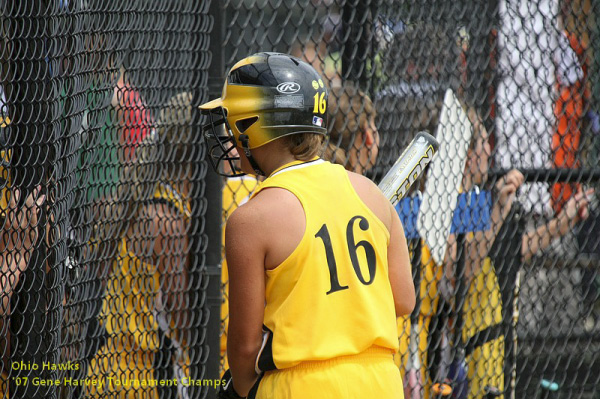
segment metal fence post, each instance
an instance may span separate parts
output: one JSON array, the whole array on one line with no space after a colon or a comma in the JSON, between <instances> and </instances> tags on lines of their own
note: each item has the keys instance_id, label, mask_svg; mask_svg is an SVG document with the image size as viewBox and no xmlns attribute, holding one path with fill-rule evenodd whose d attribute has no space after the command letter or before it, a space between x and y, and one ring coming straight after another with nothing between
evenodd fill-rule
<instances>
[{"instance_id":1,"label":"metal fence post","mask_svg":"<svg viewBox=\"0 0 600 399\"><path fill-rule=\"evenodd\" d=\"M369 9L370 1L346 0L342 10L342 29L347 40L343 45L342 49L342 78L359 84L360 88L365 88L367 80L367 75L366 70L368 57L371 55L371 49L372 28L369 22Z\"/></svg>"},{"instance_id":2,"label":"metal fence post","mask_svg":"<svg viewBox=\"0 0 600 399\"><path fill-rule=\"evenodd\" d=\"M209 280L207 290L207 303L210 314L207 329L207 343L210 349L206 365L206 378L215 379L220 378L219 372L220 362L220 335L221 319L220 315L221 301L221 257L222 235L222 195L223 183L222 178L213 171L209 170L206 177L206 194L207 203L206 220L208 244L206 255L206 271ZM210 98L220 97L222 88L225 64L223 51L224 31L224 8L222 2L212 0L209 12L213 20L213 27L210 39L209 49L212 57L208 80L208 91ZM205 151L205 157L209 156Z\"/></svg>"}]
</instances>

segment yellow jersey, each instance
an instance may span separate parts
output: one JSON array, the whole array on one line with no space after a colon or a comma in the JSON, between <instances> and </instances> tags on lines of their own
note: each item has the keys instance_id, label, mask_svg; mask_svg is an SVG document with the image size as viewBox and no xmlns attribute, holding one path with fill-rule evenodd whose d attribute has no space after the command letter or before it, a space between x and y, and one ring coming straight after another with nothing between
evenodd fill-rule
<instances>
[{"instance_id":1,"label":"yellow jersey","mask_svg":"<svg viewBox=\"0 0 600 399\"><path fill-rule=\"evenodd\" d=\"M362 353L373 346L388 349L393 354L398 348L395 307L388 273L387 252L390 236L388 229L360 198L352 186L346 170L341 166L317 159L309 162L293 162L280 168L262 183L255 194L266 188L277 187L288 190L298 198L305 212L306 228L302 239L291 255L274 269L266 271L266 304L264 318L264 326L272 332L270 352L274 366L279 369L289 368L305 361L323 360Z\"/></svg>"},{"instance_id":2,"label":"yellow jersey","mask_svg":"<svg viewBox=\"0 0 600 399\"><path fill-rule=\"evenodd\" d=\"M105 326L107 333L107 340L105 346L101 347L92 360L88 372L88 377L99 384L87 388L86 397L93 398L102 398L109 394L116 394L120 398L132 399L141 397L158 398L157 388L161 384L154 371L155 357L165 356L162 340L167 338L174 349L169 353L172 378L182 379L188 377L189 355L177 340L175 327L157 307L161 291L160 273L157 265L142 261L128 248L126 236L121 240L119 256L112 273L108 280L102 308L99 318L101 324ZM173 207L188 221L191 214L189 203L167 184L159 184L151 203L166 203ZM185 389L179 384L177 390Z\"/></svg>"},{"instance_id":3,"label":"yellow jersey","mask_svg":"<svg viewBox=\"0 0 600 399\"><path fill-rule=\"evenodd\" d=\"M464 325L462 333L463 342L472 347L467 355L469 386L468 399L482 397L486 385L502 388L504 384L503 368L504 362L504 337L488 333L481 337L479 335L500 325L502 318L501 294L494 267L489 257L486 256L480 269L469 283L468 289L463 308ZM443 267L436 264L427 245L422 241L421 265L421 281L419 293L421 303L417 332L419 341L418 354L421 365L421 376L424 383L424 397L430 397L434 377L425 371L429 368L427 352L431 349L428 345L439 345L429 339L430 329L442 327L431 325L431 321L438 307L439 298L438 291L438 283L443 277ZM411 335L411 323L410 316L398 318L398 326L400 342L400 349L395 361L402 370L409 360L409 342Z\"/></svg>"}]
</instances>

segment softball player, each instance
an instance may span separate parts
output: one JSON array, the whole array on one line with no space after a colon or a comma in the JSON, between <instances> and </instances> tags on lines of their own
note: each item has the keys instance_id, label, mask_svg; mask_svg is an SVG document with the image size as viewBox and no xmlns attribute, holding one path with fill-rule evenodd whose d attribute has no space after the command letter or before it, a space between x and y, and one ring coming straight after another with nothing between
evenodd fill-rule
<instances>
[{"instance_id":1,"label":"softball player","mask_svg":"<svg viewBox=\"0 0 600 399\"><path fill-rule=\"evenodd\" d=\"M318 158L326 132L327 90L314 68L297 58L277 53L259 53L239 61L228 73L222 97L202 105L201 109L210 116L204 128L209 136L217 141L211 152L216 158L215 166L230 158L229 142L238 149L243 172L267 176L249 201L234 212L227 222L225 243L230 282L229 293L230 315L227 351L232 378L223 397L246 397L263 372L257 391L257 398L403 398L402 380L392 358L398 347L396 316L410 313L415 300L407 248L402 226L393 207L369 179ZM226 125L223 135L216 128Z\"/></svg>"},{"instance_id":2,"label":"softball player","mask_svg":"<svg viewBox=\"0 0 600 399\"><path fill-rule=\"evenodd\" d=\"M170 161L190 159L186 144L191 143L191 93L182 93L172 98L159 117L159 135L139 145L140 159L152 159L151 155L162 140L164 161L167 165L159 177L159 181L151 198L143 199L126 234L120 242L119 254L108 280L99 320L105 326L107 334L105 342L90 363L88 377L101 383L88 387L84 397L95 398L114 397L125 398L188 398L186 388L181 384L161 384L160 382L188 377L189 355L186 349L186 338L180 327L190 318L185 311L188 301L181 287L187 287L188 259L182 248L188 248L187 231L191 214L191 206L187 198L190 188L189 180L193 172L189 161L174 165ZM140 231L144 233L143 239L139 239Z\"/></svg>"}]
</instances>

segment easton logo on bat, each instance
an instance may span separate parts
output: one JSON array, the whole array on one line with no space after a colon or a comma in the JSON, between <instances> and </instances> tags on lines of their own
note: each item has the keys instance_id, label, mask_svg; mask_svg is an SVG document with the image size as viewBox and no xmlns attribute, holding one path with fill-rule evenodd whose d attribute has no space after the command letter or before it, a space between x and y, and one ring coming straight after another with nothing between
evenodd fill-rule
<instances>
[{"instance_id":1,"label":"easton logo on bat","mask_svg":"<svg viewBox=\"0 0 600 399\"><path fill-rule=\"evenodd\" d=\"M420 175L431 160L435 152L434 146L429 145L426 150L425 155L422 156L419 161L408 174L406 178L400 185L396 192L394 197L396 197L399 199L403 198L411 186L414 182ZM396 198L392 198L393 202ZM411 160L409 159L406 164Z\"/></svg>"},{"instance_id":2,"label":"easton logo on bat","mask_svg":"<svg viewBox=\"0 0 600 399\"><path fill-rule=\"evenodd\" d=\"M418 179L432 159L440 145L435 138L425 131L418 133L392 166L380 182L378 186L386 197L395 206L408 191L411 185Z\"/></svg>"}]
</instances>

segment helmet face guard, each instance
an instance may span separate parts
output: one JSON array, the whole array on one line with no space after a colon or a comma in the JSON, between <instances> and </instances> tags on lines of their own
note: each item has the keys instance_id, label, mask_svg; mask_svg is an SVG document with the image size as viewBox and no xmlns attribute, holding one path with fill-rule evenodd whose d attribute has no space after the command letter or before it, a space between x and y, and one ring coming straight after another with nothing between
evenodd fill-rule
<instances>
[{"instance_id":1,"label":"helmet face guard","mask_svg":"<svg viewBox=\"0 0 600 399\"><path fill-rule=\"evenodd\" d=\"M236 177L245 175L240 168L240 156L235 151L237 144L228 122L225 111L222 107L218 107L206 113L208 120L203 127L203 133L209 145L208 150L209 159L214 170L220 175L226 177Z\"/></svg>"}]
</instances>

